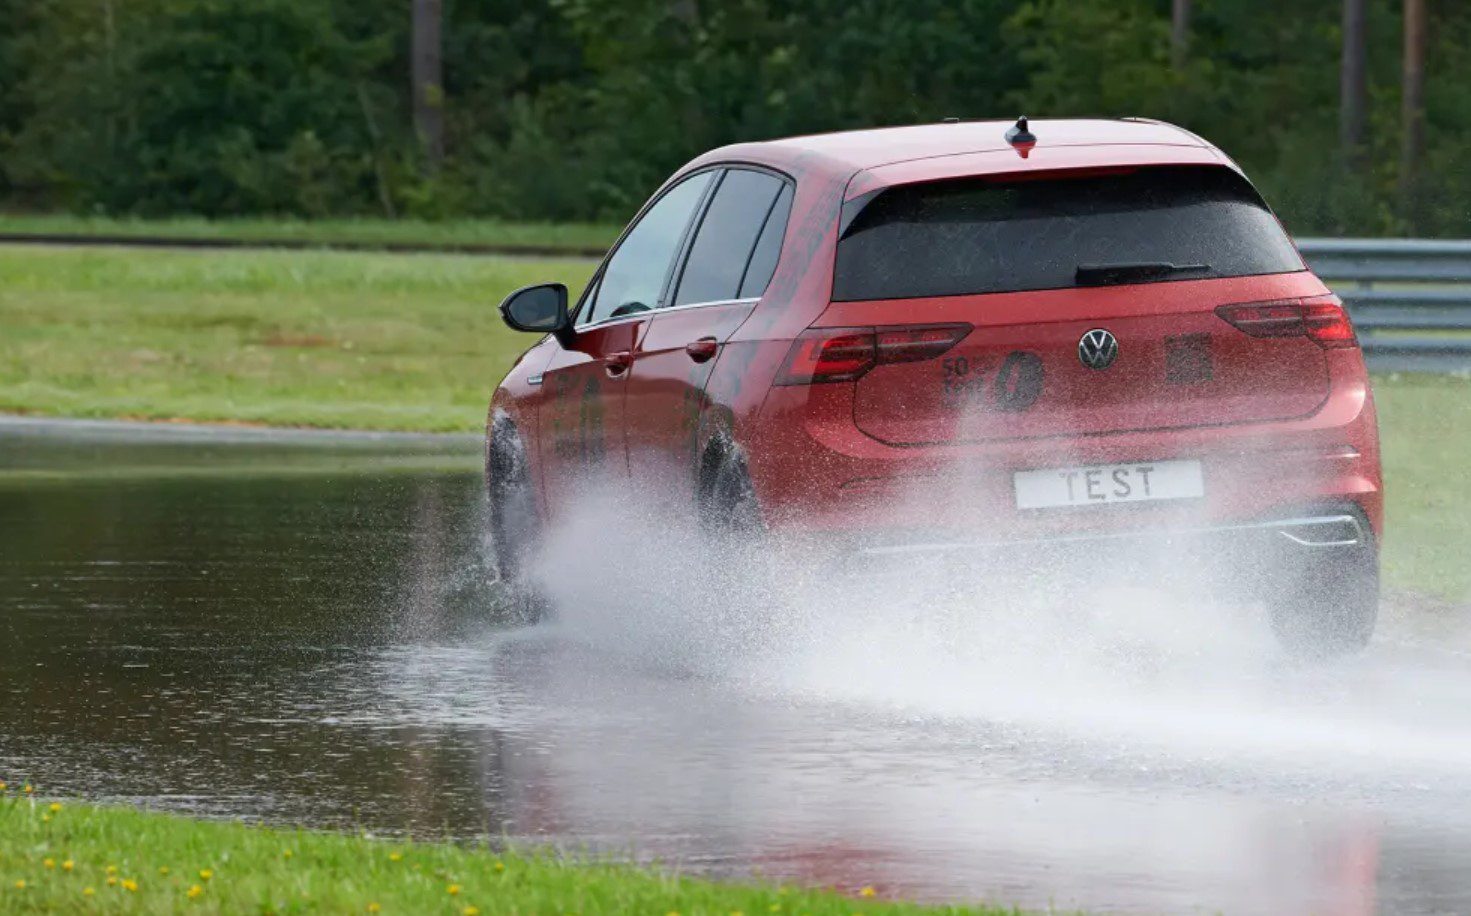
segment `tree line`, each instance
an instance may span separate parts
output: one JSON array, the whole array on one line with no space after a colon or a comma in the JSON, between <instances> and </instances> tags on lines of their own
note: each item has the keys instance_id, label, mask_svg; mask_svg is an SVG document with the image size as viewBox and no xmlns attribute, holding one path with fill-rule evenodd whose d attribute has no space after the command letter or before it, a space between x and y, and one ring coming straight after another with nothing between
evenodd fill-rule
<instances>
[{"instance_id":1,"label":"tree line","mask_svg":"<svg viewBox=\"0 0 1471 916\"><path fill-rule=\"evenodd\" d=\"M0 208L118 214L473 217L622 221L673 168L707 148L733 141L955 117L1153 116L1180 123L1226 149L1244 165L1296 233L1468 236L1471 194L1471 5L1438 0L751 0L0 0Z\"/></svg>"}]
</instances>

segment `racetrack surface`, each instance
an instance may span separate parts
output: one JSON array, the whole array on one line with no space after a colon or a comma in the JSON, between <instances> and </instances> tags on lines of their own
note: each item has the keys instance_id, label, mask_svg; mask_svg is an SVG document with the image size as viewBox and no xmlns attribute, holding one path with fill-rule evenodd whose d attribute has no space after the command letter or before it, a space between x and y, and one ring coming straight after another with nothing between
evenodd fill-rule
<instances>
[{"instance_id":1,"label":"racetrack surface","mask_svg":"<svg viewBox=\"0 0 1471 916\"><path fill-rule=\"evenodd\" d=\"M715 876L761 875L910 897L1139 912L1317 913L1470 911L1471 647L1459 609L1393 597L1372 650L1342 663L1300 664L1282 658L1252 615L1122 588L1100 592L1086 615L988 591L965 582L845 587L815 575L735 608L674 568L682 558L648 531L618 570L598 565L580 528L556 542L564 609L558 623L523 629L501 622L480 531L483 497L474 450L434 456L326 447L201 450L196 442L137 444L0 434L0 779L33 781L44 792L220 816L430 835L495 835L661 861Z\"/></svg>"}]
</instances>

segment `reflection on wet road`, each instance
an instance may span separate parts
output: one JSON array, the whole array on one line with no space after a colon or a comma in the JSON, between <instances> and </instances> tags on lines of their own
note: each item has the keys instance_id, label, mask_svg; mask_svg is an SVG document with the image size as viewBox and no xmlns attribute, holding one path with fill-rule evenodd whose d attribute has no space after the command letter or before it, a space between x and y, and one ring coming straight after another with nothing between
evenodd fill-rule
<instances>
[{"instance_id":1,"label":"reflection on wet road","mask_svg":"<svg viewBox=\"0 0 1471 916\"><path fill-rule=\"evenodd\" d=\"M1471 658L1390 637L1361 661L1311 670L1273 664L1156 674L1128 690L1057 688L1078 675L1074 655L1049 679L1011 658L1002 678L971 671L964 653L927 660L926 644L887 637L881 652L803 649L738 677L672 667L584 637L575 614L554 626L520 630L501 624L480 535L482 496L475 445L445 449L419 442L326 448L261 443L227 448L15 436L0 429L0 778L29 779L55 793L209 814L430 835L499 835L665 861L715 875L760 874L849 889L870 883L893 895L1110 910L1281 913L1468 912L1471 899Z\"/></svg>"}]
</instances>

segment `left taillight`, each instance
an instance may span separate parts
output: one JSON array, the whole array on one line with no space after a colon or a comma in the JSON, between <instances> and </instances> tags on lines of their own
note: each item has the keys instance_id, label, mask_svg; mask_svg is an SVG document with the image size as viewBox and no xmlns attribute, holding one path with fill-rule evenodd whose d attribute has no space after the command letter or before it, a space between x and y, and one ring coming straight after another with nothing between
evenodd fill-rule
<instances>
[{"instance_id":1,"label":"left taillight","mask_svg":"<svg viewBox=\"0 0 1471 916\"><path fill-rule=\"evenodd\" d=\"M1249 336L1262 338L1307 337L1325 349L1358 347L1358 342L1351 321L1340 300L1331 296L1224 305L1216 309L1218 316Z\"/></svg>"},{"instance_id":2,"label":"left taillight","mask_svg":"<svg viewBox=\"0 0 1471 916\"><path fill-rule=\"evenodd\" d=\"M871 328L811 328L795 339L775 384L782 385L802 385L855 380L878 365L920 361L937 357L950 349L971 331L971 326L963 324Z\"/></svg>"}]
</instances>

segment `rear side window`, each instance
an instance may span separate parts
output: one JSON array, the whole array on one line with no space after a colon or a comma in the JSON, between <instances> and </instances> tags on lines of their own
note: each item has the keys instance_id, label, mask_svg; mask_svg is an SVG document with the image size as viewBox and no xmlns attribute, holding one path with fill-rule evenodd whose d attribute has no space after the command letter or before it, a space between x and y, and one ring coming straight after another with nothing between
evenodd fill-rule
<instances>
[{"instance_id":1,"label":"rear side window","mask_svg":"<svg viewBox=\"0 0 1471 916\"><path fill-rule=\"evenodd\" d=\"M1271 274L1304 269L1292 245L1259 196L1240 175L1224 167L1148 167L1125 173L1023 180L970 178L895 187L844 206L849 224L838 245L834 291L835 300L891 299L1063 288L1080 285L1079 266L1190 265L1191 271L1135 277L1127 282Z\"/></svg>"},{"instance_id":2,"label":"rear side window","mask_svg":"<svg viewBox=\"0 0 1471 916\"><path fill-rule=\"evenodd\" d=\"M763 295L777 266L795 192L790 184L785 184L773 206L754 250L739 292L740 298L757 298Z\"/></svg>"},{"instance_id":3,"label":"rear side window","mask_svg":"<svg viewBox=\"0 0 1471 916\"><path fill-rule=\"evenodd\" d=\"M726 173L701 221L680 280L673 304L678 305L736 299L755 246L775 202L785 185L783 181L769 174L746 169L731 169Z\"/></svg>"}]
</instances>

